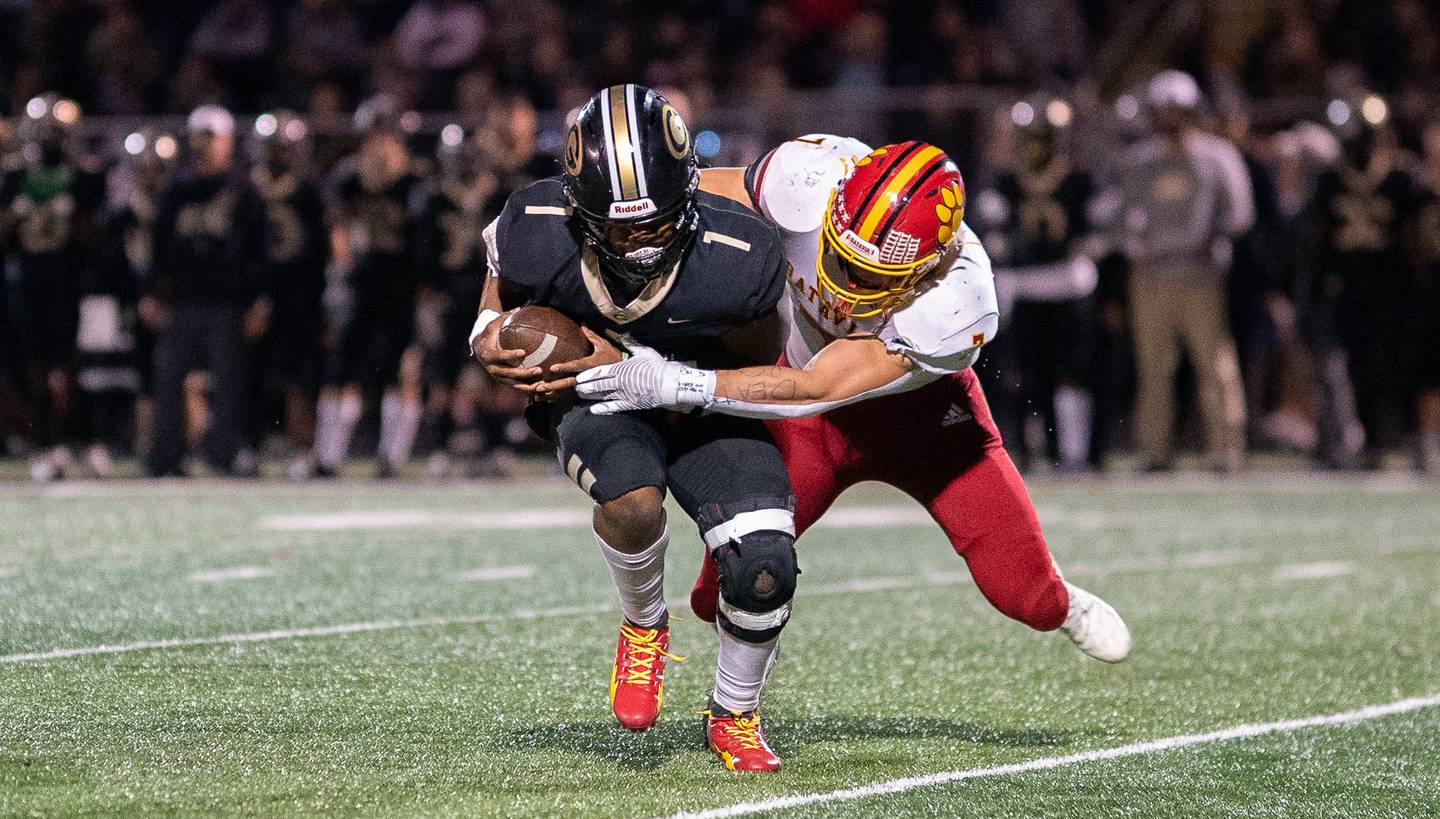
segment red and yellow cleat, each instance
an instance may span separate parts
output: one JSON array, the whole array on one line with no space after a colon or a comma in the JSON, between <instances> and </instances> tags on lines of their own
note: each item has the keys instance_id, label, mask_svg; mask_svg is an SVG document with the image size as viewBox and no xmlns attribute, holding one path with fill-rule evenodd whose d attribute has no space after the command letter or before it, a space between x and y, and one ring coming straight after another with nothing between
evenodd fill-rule
<instances>
[{"instance_id":1,"label":"red and yellow cleat","mask_svg":"<svg viewBox=\"0 0 1440 819\"><path fill-rule=\"evenodd\" d=\"M685 660L668 652L669 626L654 629L638 628L626 622L622 624L611 678L610 697L613 713L624 727L633 731L645 731L655 723L663 703L663 683L666 659Z\"/></svg>"},{"instance_id":2,"label":"red and yellow cleat","mask_svg":"<svg viewBox=\"0 0 1440 819\"><path fill-rule=\"evenodd\" d=\"M702 566L698 577L690 593L690 604L692 612L703 622L713 624L716 620L719 596L719 580L718 565L707 550L702 556Z\"/></svg>"},{"instance_id":3,"label":"red and yellow cleat","mask_svg":"<svg viewBox=\"0 0 1440 819\"><path fill-rule=\"evenodd\" d=\"M705 711L707 739L709 747L722 761L728 770L742 772L774 772L780 769L781 761L766 743L758 711L742 712L728 711L713 705Z\"/></svg>"}]
</instances>

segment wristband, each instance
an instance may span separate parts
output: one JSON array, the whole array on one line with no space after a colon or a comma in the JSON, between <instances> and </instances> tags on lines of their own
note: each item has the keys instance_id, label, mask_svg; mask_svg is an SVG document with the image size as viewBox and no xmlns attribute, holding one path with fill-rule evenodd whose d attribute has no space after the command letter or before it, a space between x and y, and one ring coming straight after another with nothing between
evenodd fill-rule
<instances>
[{"instance_id":1,"label":"wristband","mask_svg":"<svg viewBox=\"0 0 1440 819\"><path fill-rule=\"evenodd\" d=\"M475 323L469 336L469 344L473 353L474 342L488 327L490 323L502 314L492 309L484 309L480 313Z\"/></svg>"}]
</instances>

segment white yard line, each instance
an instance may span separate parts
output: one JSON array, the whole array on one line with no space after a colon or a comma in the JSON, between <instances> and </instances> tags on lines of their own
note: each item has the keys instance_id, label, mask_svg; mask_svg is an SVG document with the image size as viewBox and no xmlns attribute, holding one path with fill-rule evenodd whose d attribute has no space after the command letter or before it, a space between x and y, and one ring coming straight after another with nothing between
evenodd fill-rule
<instances>
[{"instance_id":1,"label":"white yard line","mask_svg":"<svg viewBox=\"0 0 1440 819\"><path fill-rule=\"evenodd\" d=\"M0 664L6 664L61 659L79 656L126 653L147 650L261 642L418 628L538 619L552 617L593 615L615 610L613 603L601 606L557 608L538 610L520 610L502 613L366 622L307 628L286 629L195 638L180 638L62 649L0 656Z\"/></svg>"},{"instance_id":2,"label":"white yard line","mask_svg":"<svg viewBox=\"0 0 1440 819\"><path fill-rule=\"evenodd\" d=\"M0 566L0 579L4 579L12 577L18 574L19 570L17 567L12 567Z\"/></svg>"},{"instance_id":3,"label":"white yard line","mask_svg":"<svg viewBox=\"0 0 1440 819\"><path fill-rule=\"evenodd\" d=\"M511 579L521 579L533 577L537 572L537 567L529 565L519 565L515 566L489 567L478 568L457 573L451 576L453 580L465 582L488 581Z\"/></svg>"},{"instance_id":4,"label":"white yard line","mask_svg":"<svg viewBox=\"0 0 1440 819\"><path fill-rule=\"evenodd\" d=\"M1194 746L1274 734L1289 733L1312 728L1352 724L1415 711L1440 705L1440 695L1431 695L1325 715L1266 723L1245 724L1206 733L1181 735L1105 749L986 768L952 770L928 775L886 780L859 787L765 799L694 812L676 813L670 819L720 819L819 804L890 795L967 780L1004 776L1098 761L1159 753Z\"/></svg>"},{"instance_id":5,"label":"white yard line","mask_svg":"<svg viewBox=\"0 0 1440 819\"><path fill-rule=\"evenodd\" d=\"M196 582L214 583L235 580L241 580L265 578L274 576L276 572L274 568L259 566L241 566L221 569L197 571L189 575L189 580Z\"/></svg>"},{"instance_id":6,"label":"white yard line","mask_svg":"<svg viewBox=\"0 0 1440 819\"><path fill-rule=\"evenodd\" d=\"M1284 565L1276 569L1272 577L1277 580L1295 580L1333 578L1353 573L1357 568L1354 563L1345 561L1319 561Z\"/></svg>"}]
</instances>

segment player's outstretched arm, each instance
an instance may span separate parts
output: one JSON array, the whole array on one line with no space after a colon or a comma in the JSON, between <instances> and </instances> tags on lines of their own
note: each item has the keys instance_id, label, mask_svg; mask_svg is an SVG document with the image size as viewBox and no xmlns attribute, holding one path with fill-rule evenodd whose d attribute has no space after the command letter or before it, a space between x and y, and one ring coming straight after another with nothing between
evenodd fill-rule
<instances>
[{"instance_id":1,"label":"player's outstretched arm","mask_svg":"<svg viewBox=\"0 0 1440 819\"><path fill-rule=\"evenodd\" d=\"M874 336L857 336L833 341L803 369L774 366L715 371L694 369L662 358L650 351L639 351L627 361L581 373L577 389L581 397L599 401L592 411L600 414L658 407L685 409L697 406L724 413L759 418L805 417L873 397L911 389L936 377L917 369L905 355L890 350Z\"/></svg>"}]
</instances>

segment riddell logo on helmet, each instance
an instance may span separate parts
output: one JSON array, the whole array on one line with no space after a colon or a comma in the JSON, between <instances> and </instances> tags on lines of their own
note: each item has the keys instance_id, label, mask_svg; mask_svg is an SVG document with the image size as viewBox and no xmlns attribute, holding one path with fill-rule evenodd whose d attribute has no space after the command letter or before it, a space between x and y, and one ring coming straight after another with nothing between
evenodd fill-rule
<instances>
[{"instance_id":1,"label":"riddell logo on helmet","mask_svg":"<svg viewBox=\"0 0 1440 819\"><path fill-rule=\"evenodd\" d=\"M651 199L645 197L644 199L611 203L608 215L612 218L629 218L647 215L658 211L657 207Z\"/></svg>"},{"instance_id":2,"label":"riddell logo on helmet","mask_svg":"<svg viewBox=\"0 0 1440 819\"><path fill-rule=\"evenodd\" d=\"M853 250L868 259L875 261L879 261L879 249L871 243L864 240L852 231L846 230L840 236L841 241Z\"/></svg>"}]
</instances>

